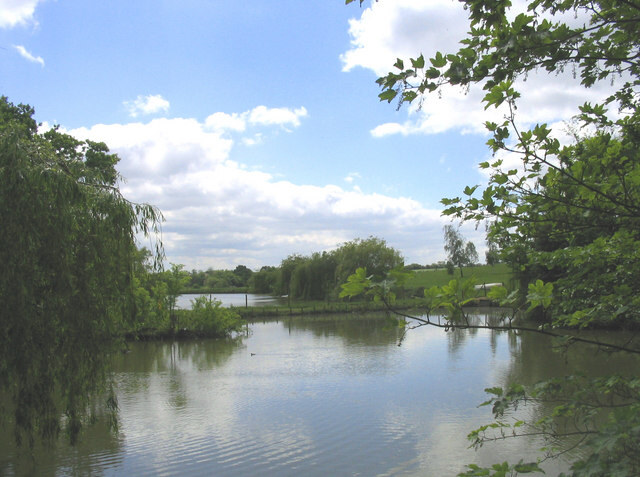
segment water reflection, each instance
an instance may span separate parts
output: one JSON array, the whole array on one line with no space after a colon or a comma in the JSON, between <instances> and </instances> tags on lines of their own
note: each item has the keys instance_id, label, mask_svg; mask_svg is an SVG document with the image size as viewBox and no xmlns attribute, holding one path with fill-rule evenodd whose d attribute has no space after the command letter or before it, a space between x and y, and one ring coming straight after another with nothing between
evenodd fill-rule
<instances>
[{"instance_id":1,"label":"water reflection","mask_svg":"<svg viewBox=\"0 0 640 477\"><path fill-rule=\"evenodd\" d=\"M478 453L468 449L467 432L491 420L490 409L476 407L486 398L483 388L515 382L529 383L576 370L606 373L612 367L633 370L637 363L575 347L568 356L552 352L549 339L540 335L456 329L448 332L429 326L410 331L399 348L402 331L385 318L353 315L286 319L252 324L250 335L234 340L207 340L174 343L152 342L131 344L131 352L113 357L123 430L115 437L99 426L89 429L76 450L62 444L52 451L37 449L34 459L18 456L7 435L0 437L0 474L207 475L455 475L468 463L489 464L518 456L535 458L536 442L518 440L485 447ZM499 315L477 312L475 320L498 320ZM524 409L524 413L544 413L545 409ZM548 467L551 476L563 467Z\"/></svg>"},{"instance_id":2,"label":"water reflection","mask_svg":"<svg viewBox=\"0 0 640 477\"><path fill-rule=\"evenodd\" d=\"M99 419L94 425L88 426L84 429L78 445L74 447L70 446L66 441L61 439L53 448L36 443L33 449L26 447L16 448L11 432L4 428L0 434L0 475L7 476L19 476L36 475L45 477L60 475L101 475L105 464L116 468L123 460L124 448L122 439L109 430L104 420Z\"/></svg>"}]
</instances>

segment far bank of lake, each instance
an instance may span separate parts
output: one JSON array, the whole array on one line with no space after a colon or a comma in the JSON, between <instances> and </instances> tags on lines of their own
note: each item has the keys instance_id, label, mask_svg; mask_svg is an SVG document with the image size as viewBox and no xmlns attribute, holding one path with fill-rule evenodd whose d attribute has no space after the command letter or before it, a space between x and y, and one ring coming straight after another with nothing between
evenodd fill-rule
<instances>
[{"instance_id":1,"label":"far bank of lake","mask_svg":"<svg viewBox=\"0 0 640 477\"><path fill-rule=\"evenodd\" d=\"M176 304L177 308L186 309L191 309L192 301L201 296L205 296L220 301L223 307L243 307L247 306L251 307L255 307L271 305L283 305L287 303L287 298L277 297L270 295L246 293L203 293L199 294L184 294L178 296Z\"/></svg>"}]
</instances>

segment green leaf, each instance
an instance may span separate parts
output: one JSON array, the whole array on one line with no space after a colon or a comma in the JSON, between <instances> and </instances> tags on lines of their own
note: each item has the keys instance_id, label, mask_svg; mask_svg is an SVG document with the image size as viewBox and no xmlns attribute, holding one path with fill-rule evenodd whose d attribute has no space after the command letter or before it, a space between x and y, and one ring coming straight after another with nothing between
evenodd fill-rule
<instances>
[{"instance_id":1,"label":"green leaf","mask_svg":"<svg viewBox=\"0 0 640 477\"><path fill-rule=\"evenodd\" d=\"M546 309L551 303L553 295L553 283L545 283L539 279L535 282L528 285L528 290L527 299L530 304L528 311L532 310L539 306Z\"/></svg>"},{"instance_id":2,"label":"green leaf","mask_svg":"<svg viewBox=\"0 0 640 477\"><path fill-rule=\"evenodd\" d=\"M485 388L484 390L486 393L493 394L497 396L502 396L504 391L503 392L503 388L499 387L492 387L490 388Z\"/></svg>"},{"instance_id":3,"label":"green leaf","mask_svg":"<svg viewBox=\"0 0 640 477\"><path fill-rule=\"evenodd\" d=\"M366 269L361 267L356 269L355 273L349 276L347 280L347 283L341 284L342 291L340 292L339 297L343 298L356 296L365 292L371 284L370 278L366 276Z\"/></svg>"},{"instance_id":4,"label":"green leaf","mask_svg":"<svg viewBox=\"0 0 640 477\"><path fill-rule=\"evenodd\" d=\"M477 185L472 187L466 186L463 192L466 195L471 196L474 192L479 186Z\"/></svg>"},{"instance_id":5,"label":"green leaf","mask_svg":"<svg viewBox=\"0 0 640 477\"><path fill-rule=\"evenodd\" d=\"M496 301L501 302L506 298L507 298L508 290L503 286L494 286L488 291L487 296L491 299Z\"/></svg>"},{"instance_id":6,"label":"green leaf","mask_svg":"<svg viewBox=\"0 0 640 477\"><path fill-rule=\"evenodd\" d=\"M425 73L425 76L430 79L434 79L440 77L440 71L434 67L430 67L432 68L427 69Z\"/></svg>"},{"instance_id":7,"label":"green leaf","mask_svg":"<svg viewBox=\"0 0 640 477\"><path fill-rule=\"evenodd\" d=\"M402 95L404 101L409 102L409 103L413 101L418 97L418 93L416 91L410 90L405 90Z\"/></svg>"},{"instance_id":8,"label":"green leaf","mask_svg":"<svg viewBox=\"0 0 640 477\"><path fill-rule=\"evenodd\" d=\"M430 61L432 65L436 68L440 68L444 67L447 63L447 59L439 52L437 52L435 58L431 58Z\"/></svg>"},{"instance_id":9,"label":"green leaf","mask_svg":"<svg viewBox=\"0 0 640 477\"><path fill-rule=\"evenodd\" d=\"M416 59L411 59L411 61L413 68L420 69L424 68L425 64L425 60L422 54Z\"/></svg>"},{"instance_id":10,"label":"green leaf","mask_svg":"<svg viewBox=\"0 0 640 477\"><path fill-rule=\"evenodd\" d=\"M397 96L397 92L395 90L391 89L387 89L378 95L381 101L385 101L390 102Z\"/></svg>"},{"instance_id":11,"label":"green leaf","mask_svg":"<svg viewBox=\"0 0 640 477\"><path fill-rule=\"evenodd\" d=\"M522 462L514 465L513 470L519 473L529 473L536 472L545 473L542 468L539 467L538 463L533 462L527 463L522 463Z\"/></svg>"}]
</instances>

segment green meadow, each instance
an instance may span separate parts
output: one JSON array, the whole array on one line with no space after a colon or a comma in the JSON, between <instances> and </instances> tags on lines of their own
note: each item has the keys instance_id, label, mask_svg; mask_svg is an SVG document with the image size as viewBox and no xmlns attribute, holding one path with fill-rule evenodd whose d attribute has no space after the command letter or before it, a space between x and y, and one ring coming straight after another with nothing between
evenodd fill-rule
<instances>
[{"instance_id":1,"label":"green meadow","mask_svg":"<svg viewBox=\"0 0 640 477\"><path fill-rule=\"evenodd\" d=\"M509 265L502 263L491 266L489 265L480 265L463 268L464 279L474 277L477 284L490 283L501 283L508 288L510 287L513 274ZM405 283L405 288L410 289L416 289L422 287L427 289L433 286L441 286L446 284L453 278L460 279L460 270L456 269L453 275L449 274L445 268L441 269L433 269L415 270L413 276Z\"/></svg>"}]
</instances>

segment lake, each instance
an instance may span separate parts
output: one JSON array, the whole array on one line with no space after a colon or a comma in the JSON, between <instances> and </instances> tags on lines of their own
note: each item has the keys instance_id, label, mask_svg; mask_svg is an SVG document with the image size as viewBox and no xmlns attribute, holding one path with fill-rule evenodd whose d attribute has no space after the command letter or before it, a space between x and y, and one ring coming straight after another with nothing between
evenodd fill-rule
<instances>
[{"instance_id":1,"label":"lake","mask_svg":"<svg viewBox=\"0 0 640 477\"><path fill-rule=\"evenodd\" d=\"M118 436L97 425L88 429L76 449L62 443L49 450L37 447L32 458L27 451L18 452L12 444L10 432L3 432L0 443L0 475L69 475L362 476L450 476L464 470L464 463L488 464L521 458L534 460L541 441L521 439L486 445L478 452L468 448L467 433L476 427L491 421L490 408L477 406L487 398L482 389L517 382L525 384L578 371L594 375L612 371L637 370L638 359L597 352L592 346L576 345L566 356L553 351L548 337L478 330L448 332L428 326L409 331L399 347L400 330L379 317L332 315L259 322L249 325L249 333L234 340L206 340L173 343L153 342L131 344L131 353L116 356L115 369L121 426ZM547 475L554 475L568 467L561 461L546 463ZM533 408L518 411L523 416L541 416L548 410ZM479 310L476 315L482 319L496 310Z\"/></svg>"},{"instance_id":2,"label":"lake","mask_svg":"<svg viewBox=\"0 0 640 477\"><path fill-rule=\"evenodd\" d=\"M256 294L218 293L208 294L190 294L178 295L176 302L176 307L183 309L191 309L192 305L192 301L201 296L211 297L221 302L223 307L236 307L255 306L278 305L282 305L287 303L287 299L270 295Z\"/></svg>"}]
</instances>

